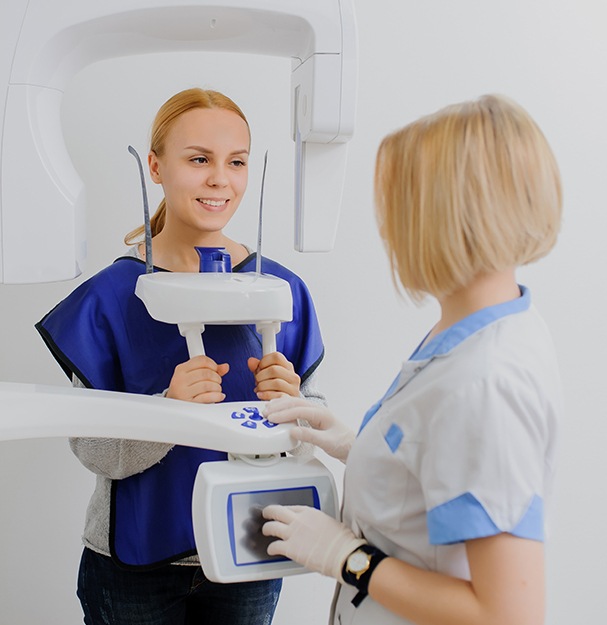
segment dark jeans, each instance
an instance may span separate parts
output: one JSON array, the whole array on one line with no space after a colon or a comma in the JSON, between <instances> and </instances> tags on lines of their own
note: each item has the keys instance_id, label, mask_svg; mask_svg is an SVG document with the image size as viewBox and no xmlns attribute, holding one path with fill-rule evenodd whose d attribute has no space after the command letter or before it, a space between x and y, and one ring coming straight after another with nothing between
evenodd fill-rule
<instances>
[{"instance_id":1,"label":"dark jeans","mask_svg":"<svg viewBox=\"0 0 607 625\"><path fill-rule=\"evenodd\" d=\"M242 583L224 584L214 583L206 579L200 567L170 565L151 571L125 571L114 564L111 559L85 548L81 560L78 583L78 595L83 608L85 625L270 625L278 599L282 583L282 579Z\"/></svg>"}]
</instances>

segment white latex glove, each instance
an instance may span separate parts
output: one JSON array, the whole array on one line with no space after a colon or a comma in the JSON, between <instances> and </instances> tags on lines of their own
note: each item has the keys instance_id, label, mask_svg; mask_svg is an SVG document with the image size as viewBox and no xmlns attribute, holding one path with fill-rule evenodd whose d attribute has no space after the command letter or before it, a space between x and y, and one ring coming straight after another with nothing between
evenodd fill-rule
<instances>
[{"instance_id":1,"label":"white latex glove","mask_svg":"<svg viewBox=\"0 0 607 625\"><path fill-rule=\"evenodd\" d=\"M267 551L269 555L282 555L304 566L308 569L334 578L343 583L341 572L346 558L361 545L367 542L363 539L357 538L348 527L318 509L306 506L292 506L270 505L262 510L263 517L270 520L263 525L262 531L265 536L274 536L279 539L269 544Z\"/></svg>"},{"instance_id":2,"label":"white latex glove","mask_svg":"<svg viewBox=\"0 0 607 625\"><path fill-rule=\"evenodd\" d=\"M280 423L295 422L299 419L307 421L311 427L309 428L298 426L291 430L291 435L295 440L311 443L319 447L331 456L340 460L345 463L355 437L354 431L336 419L328 409L317 403L300 398L282 397L269 402L263 412L265 417L273 423Z\"/></svg>"}]
</instances>

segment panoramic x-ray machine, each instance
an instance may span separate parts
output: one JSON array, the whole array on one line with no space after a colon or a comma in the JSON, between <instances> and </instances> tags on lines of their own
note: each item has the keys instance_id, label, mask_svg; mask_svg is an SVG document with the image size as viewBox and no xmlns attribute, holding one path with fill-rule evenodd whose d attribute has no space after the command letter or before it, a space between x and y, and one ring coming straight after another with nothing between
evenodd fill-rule
<instances>
[{"instance_id":1,"label":"panoramic x-ray machine","mask_svg":"<svg viewBox=\"0 0 607 625\"><path fill-rule=\"evenodd\" d=\"M71 77L86 65L107 58L162 51L217 50L292 57L292 125L295 144L295 247L300 251L328 251L333 247L345 172L347 142L353 133L356 92L356 29L352 0L115 0L15 0L0 5L0 283L36 283L70 279L80 274L87 250L84 235L85 196L83 186L70 161L62 135L60 113L63 92ZM262 417L262 402L197 405L168 399L113 392L0 382L0 440L54 437L102 437L140 439L228 451L234 461L201 464L193 494L193 519L197 546L208 578L224 582L268 578L302 572L302 568L289 560L269 558L259 532L259 509L270 503L304 503L337 514L335 485L329 471L314 458L280 457L294 447L289 425L274 425ZM203 349L201 335L205 323L254 323L263 336L264 351L271 351L281 322L291 319L291 295L287 283L261 274L175 274L167 281L163 273L146 273L136 290L153 317L180 324L191 354ZM196 307L196 301L214 302L211 307ZM209 297L196 298L197 288ZM166 301L176 304L165 311Z\"/></svg>"}]
</instances>

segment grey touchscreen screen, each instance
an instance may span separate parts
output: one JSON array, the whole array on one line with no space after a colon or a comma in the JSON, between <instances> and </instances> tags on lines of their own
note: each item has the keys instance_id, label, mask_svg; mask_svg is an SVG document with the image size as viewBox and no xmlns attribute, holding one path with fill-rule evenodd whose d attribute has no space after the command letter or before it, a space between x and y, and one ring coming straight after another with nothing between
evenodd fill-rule
<instances>
[{"instance_id":1,"label":"grey touchscreen screen","mask_svg":"<svg viewBox=\"0 0 607 625\"><path fill-rule=\"evenodd\" d=\"M300 488L232 493L228 497L228 519L230 543L234 563L239 566L279 560L285 560L283 556L268 556L266 547L276 538L263 536L261 529L265 521L261 513L264 507L271 504L292 505L303 505L320 508L317 490L313 487L304 487Z\"/></svg>"}]
</instances>

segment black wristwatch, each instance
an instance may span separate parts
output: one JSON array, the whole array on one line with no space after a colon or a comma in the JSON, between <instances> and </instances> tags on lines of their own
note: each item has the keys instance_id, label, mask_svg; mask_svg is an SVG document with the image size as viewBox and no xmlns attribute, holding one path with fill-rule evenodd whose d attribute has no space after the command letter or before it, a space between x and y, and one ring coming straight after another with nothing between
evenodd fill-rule
<instances>
[{"instance_id":1,"label":"black wristwatch","mask_svg":"<svg viewBox=\"0 0 607 625\"><path fill-rule=\"evenodd\" d=\"M356 608L368 594L368 587L371 576L376 567L387 555L379 549L367 544L363 544L355 550L347 557L342 569L342 577L345 582L356 587L359 591L352 601L353 604Z\"/></svg>"}]
</instances>

